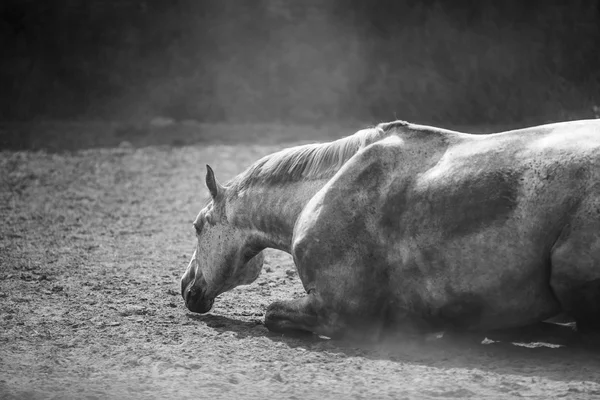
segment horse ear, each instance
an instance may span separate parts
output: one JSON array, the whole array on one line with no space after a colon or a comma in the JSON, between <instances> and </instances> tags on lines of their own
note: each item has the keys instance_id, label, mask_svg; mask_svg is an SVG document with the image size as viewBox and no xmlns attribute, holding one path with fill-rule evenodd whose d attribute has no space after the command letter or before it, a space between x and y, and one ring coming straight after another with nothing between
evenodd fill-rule
<instances>
[{"instance_id":1,"label":"horse ear","mask_svg":"<svg viewBox=\"0 0 600 400\"><path fill-rule=\"evenodd\" d=\"M214 173L211 167L207 164L206 166L207 170L206 179L206 184L213 199L215 199L224 191L224 187L216 180Z\"/></svg>"}]
</instances>

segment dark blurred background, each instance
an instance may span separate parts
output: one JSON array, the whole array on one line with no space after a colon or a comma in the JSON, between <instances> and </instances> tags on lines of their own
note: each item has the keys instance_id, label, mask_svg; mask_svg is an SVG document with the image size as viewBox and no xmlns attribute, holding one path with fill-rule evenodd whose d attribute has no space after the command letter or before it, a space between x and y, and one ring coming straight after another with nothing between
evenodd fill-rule
<instances>
[{"instance_id":1,"label":"dark blurred background","mask_svg":"<svg viewBox=\"0 0 600 400\"><path fill-rule=\"evenodd\" d=\"M183 0L173 1L129 0L2 0L0 24L2 55L0 70L0 120L25 121L38 119L127 120L160 116L180 121L190 119L202 122L281 122L308 123L347 120L378 121L397 118L443 125L523 123L593 117L592 107L600 102L600 0L539 0L515 1L469 0L375 0L286 0Z\"/></svg>"}]
</instances>

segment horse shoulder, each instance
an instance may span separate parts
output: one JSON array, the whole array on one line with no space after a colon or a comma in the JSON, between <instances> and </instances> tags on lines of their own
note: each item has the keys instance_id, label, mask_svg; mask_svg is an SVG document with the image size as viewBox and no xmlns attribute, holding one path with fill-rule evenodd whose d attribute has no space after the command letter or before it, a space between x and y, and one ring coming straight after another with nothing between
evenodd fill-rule
<instances>
[{"instance_id":1,"label":"horse shoulder","mask_svg":"<svg viewBox=\"0 0 600 400\"><path fill-rule=\"evenodd\" d=\"M377 198L382 195L388 182L392 180L401 142L396 139L390 138L368 146L356 154L306 205L295 225L292 248L292 254L298 263L309 258L323 261L327 259L344 259L350 247L355 247L361 240L366 245L366 225L373 212L373 205L377 202Z\"/></svg>"},{"instance_id":2,"label":"horse shoulder","mask_svg":"<svg viewBox=\"0 0 600 400\"><path fill-rule=\"evenodd\" d=\"M392 136L368 146L359 152L308 202L295 225L294 242L304 237L318 235L326 236L330 235L340 238L339 232L354 232L363 230L356 225L374 217L382 201L399 181L410 180L412 175L422 172L436 163L447 148L434 142L398 136Z\"/></svg>"},{"instance_id":3,"label":"horse shoulder","mask_svg":"<svg viewBox=\"0 0 600 400\"><path fill-rule=\"evenodd\" d=\"M384 278L379 275L386 270L382 267L385 260L378 257L383 253L369 232L369 224L375 211L371 208L394 167L393 156L397 150L393 139L385 142L374 144L357 153L342 170L310 200L296 222L292 244L292 254L301 280L307 292L314 291L333 307L374 308L385 298ZM348 293L353 293L354 302L350 305L345 303ZM380 293L373 297L374 292Z\"/></svg>"},{"instance_id":4,"label":"horse shoulder","mask_svg":"<svg viewBox=\"0 0 600 400\"><path fill-rule=\"evenodd\" d=\"M324 218L328 218L333 213L339 214L339 210L351 211L352 215L356 216L365 212L370 200L381 195L386 185L395 175L396 168L401 156L403 142L398 137L392 137L370 145L355 155L322 189L315 197L310 205L321 208L325 207L326 213L319 214Z\"/></svg>"}]
</instances>

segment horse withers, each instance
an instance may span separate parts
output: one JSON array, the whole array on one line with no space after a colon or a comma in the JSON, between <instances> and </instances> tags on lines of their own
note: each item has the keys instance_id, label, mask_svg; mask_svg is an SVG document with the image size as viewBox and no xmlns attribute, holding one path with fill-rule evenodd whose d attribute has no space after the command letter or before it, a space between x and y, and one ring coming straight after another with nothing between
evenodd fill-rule
<instances>
[{"instance_id":1,"label":"horse withers","mask_svg":"<svg viewBox=\"0 0 600 400\"><path fill-rule=\"evenodd\" d=\"M216 296L238 285L252 282L261 271L263 248L272 247L292 254L307 295L299 299L275 302L266 310L265 325L274 332L306 331L326 336L377 338L383 331L410 329L433 332L445 329L488 330L527 326L565 312L574 318L580 331L600 332L600 121L590 120L552 124L494 134L474 135L399 121L385 123L331 143L295 147L263 158L223 187L208 168L206 183L213 199L198 215L194 223L198 239L197 249L182 279L182 294L190 311L208 312Z\"/></svg>"}]
</instances>

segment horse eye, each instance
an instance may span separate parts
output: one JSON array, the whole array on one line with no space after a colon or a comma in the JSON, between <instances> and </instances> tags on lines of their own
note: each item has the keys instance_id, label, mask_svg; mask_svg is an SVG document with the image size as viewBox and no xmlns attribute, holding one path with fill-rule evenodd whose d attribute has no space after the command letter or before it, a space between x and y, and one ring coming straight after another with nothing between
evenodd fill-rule
<instances>
[{"instance_id":1,"label":"horse eye","mask_svg":"<svg viewBox=\"0 0 600 400\"><path fill-rule=\"evenodd\" d=\"M216 224L215 219L212 213L210 212L205 214L205 220L209 225L213 226Z\"/></svg>"}]
</instances>

